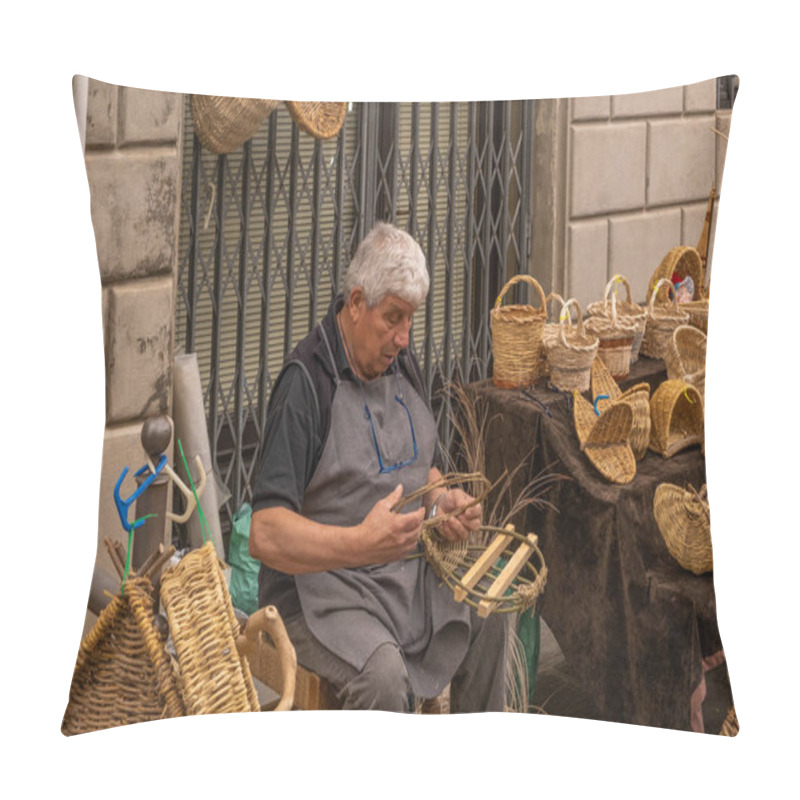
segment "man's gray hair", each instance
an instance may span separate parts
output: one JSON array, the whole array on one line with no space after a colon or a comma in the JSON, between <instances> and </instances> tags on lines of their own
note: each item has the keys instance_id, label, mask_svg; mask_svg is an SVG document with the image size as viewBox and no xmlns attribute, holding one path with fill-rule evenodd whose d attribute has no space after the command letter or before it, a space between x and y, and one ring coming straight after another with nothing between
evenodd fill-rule
<instances>
[{"instance_id":1,"label":"man's gray hair","mask_svg":"<svg viewBox=\"0 0 800 800\"><path fill-rule=\"evenodd\" d=\"M359 286L364 290L367 307L372 308L380 303L387 294L393 294L417 307L425 300L429 287L429 280L424 253L419 245L408 233L387 223L380 222L374 226L360 244L346 272L343 283L344 298L347 303L353 289Z\"/></svg>"}]
</instances>

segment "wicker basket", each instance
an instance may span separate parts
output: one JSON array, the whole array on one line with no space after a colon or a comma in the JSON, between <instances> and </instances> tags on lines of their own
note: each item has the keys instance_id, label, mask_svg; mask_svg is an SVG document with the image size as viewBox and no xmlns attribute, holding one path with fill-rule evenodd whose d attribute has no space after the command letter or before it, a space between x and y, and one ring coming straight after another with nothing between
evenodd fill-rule
<instances>
[{"instance_id":1,"label":"wicker basket","mask_svg":"<svg viewBox=\"0 0 800 800\"><path fill-rule=\"evenodd\" d=\"M735 709L735 707L731 706L721 727L719 734L720 736L735 737L739 732L740 728L737 715Z\"/></svg>"},{"instance_id":2,"label":"wicker basket","mask_svg":"<svg viewBox=\"0 0 800 800\"><path fill-rule=\"evenodd\" d=\"M704 414L703 399L696 387L681 380L667 379L654 392L650 401L651 419L652 427L651 432L650 449L668 458L680 451L697 444L704 447Z\"/></svg>"},{"instance_id":3,"label":"wicker basket","mask_svg":"<svg viewBox=\"0 0 800 800\"><path fill-rule=\"evenodd\" d=\"M665 483L658 486L655 493L653 506L655 519L669 552L682 567L698 575L711 571L713 567L709 509L705 485L699 493L691 487L684 489L673 484Z\"/></svg>"},{"instance_id":4,"label":"wicker basket","mask_svg":"<svg viewBox=\"0 0 800 800\"><path fill-rule=\"evenodd\" d=\"M695 386L703 397L705 380L707 339L706 335L699 329L691 325L683 325L677 327L668 343L665 359L668 379L680 379Z\"/></svg>"},{"instance_id":5,"label":"wicker basket","mask_svg":"<svg viewBox=\"0 0 800 800\"><path fill-rule=\"evenodd\" d=\"M609 294L613 286L616 300L617 313L620 317L632 319L637 325L631 347L630 363L633 364L637 361L641 344L645 331L647 316L646 308L639 305L632 301L630 284L624 276L617 274L608 282L605 288L604 297L602 301L590 303L587 307L587 315L610 317L612 309ZM626 299L622 300L616 297L620 282L625 285L626 291Z\"/></svg>"},{"instance_id":6,"label":"wicker basket","mask_svg":"<svg viewBox=\"0 0 800 800\"><path fill-rule=\"evenodd\" d=\"M588 333L597 337L599 341L597 356L603 360L616 380L626 379L630 371L632 347L637 331L638 324L634 319L619 315L617 311L616 296L612 295L611 304L611 314L607 316L590 316L585 323L585 328Z\"/></svg>"},{"instance_id":7,"label":"wicker basket","mask_svg":"<svg viewBox=\"0 0 800 800\"><path fill-rule=\"evenodd\" d=\"M547 295L545 303L545 307L547 311L547 316L543 330L543 333L540 372L540 376L549 376L549 366L547 362L547 341L559 335L560 326L559 319L559 315L564 302L563 298L557 293L552 292ZM555 308L555 321L551 322L550 308Z\"/></svg>"},{"instance_id":8,"label":"wicker basket","mask_svg":"<svg viewBox=\"0 0 800 800\"><path fill-rule=\"evenodd\" d=\"M563 304L560 315L559 332L555 337L548 337L544 342L550 380L558 389L567 391L576 390L583 392L589 389L591 368L597 352L599 343L597 337L586 334L579 303L573 298ZM573 328L569 311L570 306L574 306L577 312L577 326Z\"/></svg>"},{"instance_id":9,"label":"wicker basket","mask_svg":"<svg viewBox=\"0 0 800 800\"><path fill-rule=\"evenodd\" d=\"M191 551L162 575L161 597L166 612L179 665L181 691L188 714L259 711L260 707L247 660L237 649L236 642L240 630L213 543L209 541L201 547Z\"/></svg>"},{"instance_id":10,"label":"wicker basket","mask_svg":"<svg viewBox=\"0 0 800 800\"><path fill-rule=\"evenodd\" d=\"M329 139L335 137L339 132L344 122L347 110L347 103L331 102L308 102L284 101L292 119L302 131L318 139Z\"/></svg>"},{"instance_id":11,"label":"wicker basket","mask_svg":"<svg viewBox=\"0 0 800 800\"><path fill-rule=\"evenodd\" d=\"M656 285L656 290L651 294L648 305L648 320L641 348L642 354L655 359L665 359L668 343L674 331L678 326L688 324L689 316L680 309L672 283L667 279L660 279ZM672 305L655 306L655 301L662 285L672 292Z\"/></svg>"},{"instance_id":12,"label":"wicker basket","mask_svg":"<svg viewBox=\"0 0 800 800\"><path fill-rule=\"evenodd\" d=\"M601 359L596 359L591 370L591 391L595 406L601 415L613 405L620 402L626 403L630 406L633 415L630 439L631 448L637 461L643 458L649 447L651 432L650 393L650 385L645 382L637 384L623 392L618 385Z\"/></svg>"},{"instance_id":13,"label":"wicker basket","mask_svg":"<svg viewBox=\"0 0 800 800\"><path fill-rule=\"evenodd\" d=\"M704 272L702 258L699 252L695 247L687 246L678 246L671 249L665 256L652 275L648 288L647 300L648 302L659 281L665 279L672 283L673 274L681 280L691 276L694 286L693 300L701 300L704 296ZM657 297L656 303L668 302L667 291L659 290L660 297Z\"/></svg>"},{"instance_id":14,"label":"wicker basket","mask_svg":"<svg viewBox=\"0 0 800 800\"><path fill-rule=\"evenodd\" d=\"M542 368L542 342L547 313L545 295L539 283L530 275L517 275L505 284L490 314L494 363L493 372L493 385L502 388L517 388L531 385L540 376ZM501 306L502 300L509 288L520 282L526 282L538 291L542 307L537 309L529 305L517 305Z\"/></svg>"},{"instance_id":15,"label":"wicker basket","mask_svg":"<svg viewBox=\"0 0 800 800\"><path fill-rule=\"evenodd\" d=\"M701 300L685 302L681 304L681 309L689 315L689 323L697 328L707 335L708 331L709 299L706 298Z\"/></svg>"},{"instance_id":16,"label":"wicker basket","mask_svg":"<svg viewBox=\"0 0 800 800\"><path fill-rule=\"evenodd\" d=\"M596 469L609 481L620 484L630 483L636 475L636 460L630 444L630 438L633 420L633 412L627 403L617 403L608 408L606 412L599 416L595 412L594 407L577 391L573 391L573 416L577 435L583 452Z\"/></svg>"},{"instance_id":17,"label":"wicker basket","mask_svg":"<svg viewBox=\"0 0 800 800\"><path fill-rule=\"evenodd\" d=\"M217 154L230 153L239 148L255 134L261 125L280 104L279 101L204 95L192 95L190 102L194 128L201 142L205 148Z\"/></svg>"}]
</instances>

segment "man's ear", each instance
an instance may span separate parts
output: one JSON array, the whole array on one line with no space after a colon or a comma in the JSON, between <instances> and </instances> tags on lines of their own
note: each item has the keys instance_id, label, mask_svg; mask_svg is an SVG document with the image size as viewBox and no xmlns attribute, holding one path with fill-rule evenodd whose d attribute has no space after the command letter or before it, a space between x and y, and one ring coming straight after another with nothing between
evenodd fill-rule
<instances>
[{"instance_id":1,"label":"man's ear","mask_svg":"<svg viewBox=\"0 0 800 800\"><path fill-rule=\"evenodd\" d=\"M348 301L348 306L352 322L357 322L363 314L366 309L366 296L362 287L356 286L351 292Z\"/></svg>"}]
</instances>

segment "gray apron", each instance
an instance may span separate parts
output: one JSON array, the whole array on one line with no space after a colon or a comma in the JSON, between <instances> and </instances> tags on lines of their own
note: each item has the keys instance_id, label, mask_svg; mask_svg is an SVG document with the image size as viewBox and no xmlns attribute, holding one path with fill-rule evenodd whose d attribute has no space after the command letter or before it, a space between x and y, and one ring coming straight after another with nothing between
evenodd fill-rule
<instances>
[{"instance_id":1,"label":"gray apron","mask_svg":"<svg viewBox=\"0 0 800 800\"><path fill-rule=\"evenodd\" d=\"M360 672L370 655L383 643L396 643L404 654L414 695L421 697L435 697L444 689L466 654L470 631L468 606L454 602L451 591L440 583L422 555L389 563L294 576L307 627L323 645ZM437 441L436 426L428 407L399 370L362 384L340 379L327 337L322 331L336 381L328 436L319 462L304 495L302 514L318 523L349 526L359 524L378 500L386 496L401 482L404 496L427 483ZM395 398L399 392L409 409L419 454L415 462L382 475L364 403L369 407L384 465L409 460L414 454L408 415ZM422 501L403 507L403 512L416 510Z\"/></svg>"}]
</instances>

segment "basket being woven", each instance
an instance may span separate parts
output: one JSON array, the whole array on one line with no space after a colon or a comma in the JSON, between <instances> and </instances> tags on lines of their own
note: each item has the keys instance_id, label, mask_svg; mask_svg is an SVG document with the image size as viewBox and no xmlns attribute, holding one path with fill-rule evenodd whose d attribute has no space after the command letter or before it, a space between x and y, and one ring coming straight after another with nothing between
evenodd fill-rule
<instances>
[{"instance_id":1,"label":"basket being woven","mask_svg":"<svg viewBox=\"0 0 800 800\"><path fill-rule=\"evenodd\" d=\"M689 320L688 314L681 310L672 283L667 279L660 279L656 285L656 290L651 294L648 305L648 320L641 348L642 354L655 359L665 359L668 342L671 338L674 331L678 326L688 324ZM655 301L662 286L666 286L668 292L672 293L672 304L656 306Z\"/></svg>"},{"instance_id":2,"label":"basket being woven","mask_svg":"<svg viewBox=\"0 0 800 800\"><path fill-rule=\"evenodd\" d=\"M668 458L684 449L698 444L704 447L704 414L703 399L696 387L681 380L666 379L653 393L650 402L652 428L651 432L650 449Z\"/></svg>"},{"instance_id":3,"label":"basket being woven","mask_svg":"<svg viewBox=\"0 0 800 800\"><path fill-rule=\"evenodd\" d=\"M597 337L599 341L597 356L605 362L614 378L618 380L626 378L630 373L632 346L637 332L638 323L634 319L618 314L616 296L612 294L611 303L611 312L609 316L603 315L590 316L585 323L585 328L588 333Z\"/></svg>"},{"instance_id":4,"label":"basket being woven","mask_svg":"<svg viewBox=\"0 0 800 800\"><path fill-rule=\"evenodd\" d=\"M600 417L595 412L594 407L579 392L573 391L573 417L577 434L581 449L592 464L606 479L614 483L625 484L630 483L636 475L636 460L630 444L633 416L630 405L623 403L612 404Z\"/></svg>"},{"instance_id":5,"label":"basket being woven","mask_svg":"<svg viewBox=\"0 0 800 800\"><path fill-rule=\"evenodd\" d=\"M653 508L656 522L669 552L681 566L697 575L712 571L713 565L709 509L705 485L699 493L692 487L685 489L673 484L663 483L658 486L655 493Z\"/></svg>"},{"instance_id":6,"label":"basket being woven","mask_svg":"<svg viewBox=\"0 0 800 800\"><path fill-rule=\"evenodd\" d=\"M339 132L343 125L347 110L347 103L341 102L308 102L284 101L292 119L302 131L318 139L329 139L335 137Z\"/></svg>"},{"instance_id":7,"label":"basket being woven","mask_svg":"<svg viewBox=\"0 0 800 800\"><path fill-rule=\"evenodd\" d=\"M218 155L233 152L254 136L261 125L279 105L279 101L204 95L192 95L190 101L192 117L195 131L204 147Z\"/></svg>"},{"instance_id":8,"label":"basket being woven","mask_svg":"<svg viewBox=\"0 0 800 800\"><path fill-rule=\"evenodd\" d=\"M579 304L576 299L572 298L563 304L559 319L559 331L557 335L544 340L544 347L546 354L551 382L559 389L567 391L572 390L585 391L589 389L591 368L598 350L598 337L586 334ZM577 311L577 326L573 329L569 310L572 305Z\"/></svg>"},{"instance_id":9,"label":"basket being woven","mask_svg":"<svg viewBox=\"0 0 800 800\"><path fill-rule=\"evenodd\" d=\"M613 287L617 313L621 318L628 318L636 322L636 327L631 347L630 364L637 362L641 344L645 331L647 319L647 312L645 308L632 301L630 284L624 276L617 274L606 284L603 301L590 303L587 307L587 315L610 317L612 311L609 293ZM626 299L622 300L616 296L621 283L626 287Z\"/></svg>"},{"instance_id":10,"label":"basket being woven","mask_svg":"<svg viewBox=\"0 0 800 800\"><path fill-rule=\"evenodd\" d=\"M683 325L676 328L668 343L665 358L668 379L680 379L695 386L704 398L706 363L707 337L701 330L691 325Z\"/></svg>"},{"instance_id":11,"label":"basket being woven","mask_svg":"<svg viewBox=\"0 0 800 800\"><path fill-rule=\"evenodd\" d=\"M494 362L493 371L493 384L500 388L518 388L531 385L542 373L542 342L547 313L545 295L539 283L530 275L517 275L507 282L500 293L490 314L490 321ZM514 285L525 281L539 293L541 307L537 309L530 305L501 305L506 292Z\"/></svg>"},{"instance_id":12,"label":"basket being woven","mask_svg":"<svg viewBox=\"0 0 800 800\"><path fill-rule=\"evenodd\" d=\"M253 711L259 711L260 707L247 660L236 648L236 639L240 631L213 542L209 541L184 556L176 565L165 571L161 584L161 597L166 612L179 666L181 691L188 714L202 714Z\"/></svg>"},{"instance_id":13,"label":"basket being woven","mask_svg":"<svg viewBox=\"0 0 800 800\"><path fill-rule=\"evenodd\" d=\"M664 257L652 275L648 286L647 301L649 302L651 296L660 280L666 279L671 283L674 274L680 280L691 277L694 287L693 300L701 300L704 296L704 271L701 255L695 247L687 246L675 246ZM658 289L659 296L656 302L661 303L667 302L667 291Z\"/></svg>"}]
</instances>

